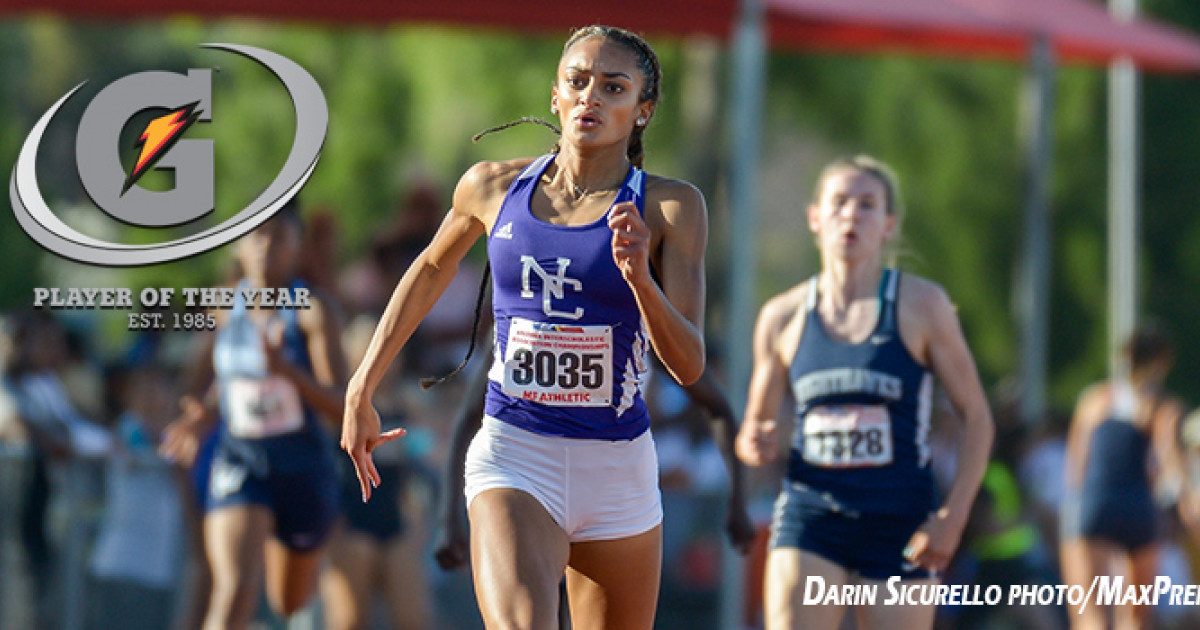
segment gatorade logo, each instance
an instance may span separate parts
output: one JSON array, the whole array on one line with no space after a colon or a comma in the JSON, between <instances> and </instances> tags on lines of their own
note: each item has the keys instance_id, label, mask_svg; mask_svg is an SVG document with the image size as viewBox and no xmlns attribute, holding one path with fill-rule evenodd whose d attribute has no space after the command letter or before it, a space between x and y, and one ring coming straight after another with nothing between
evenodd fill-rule
<instances>
[{"instance_id":1,"label":"gatorade logo","mask_svg":"<svg viewBox=\"0 0 1200 630\"><path fill-rule=\"evenodd\" d=\"M108 85L93 98L80 120L76 137L76 166L83 187L99 209L118 221L146 228L166 228L190 223L214 211L214 140L185 138L192 124L212 121L211 69L189 69L187 74L151 71L128 75ZM59 109L87 82L81 83L57 101L38 121L23 145L10 178L10 197L15 216L27 235L50 252L80 262L106 266L135 266L157 264L203 253L239 238L272 217L290 199L296 195L315 169L328 127L328 110L321 88L307 71L282 55L250 46L214 43L202 46L243 55L267 67L280 81L293 102L296 116L295 138L284 165L271 183L247 206L222 223L190 236L153 244L126 244L102 241L80 233L60 220L44 199L37 182L36 158L45 130ZM134 148L118 146L121 130L133 116L147 109L168 110L146 125ZM153 169L174 169L175 187L167 191L153 191L137 185L143 175ZM135 149L134 167L126 173L119 158Z\"/></svg>"}]
</instances>

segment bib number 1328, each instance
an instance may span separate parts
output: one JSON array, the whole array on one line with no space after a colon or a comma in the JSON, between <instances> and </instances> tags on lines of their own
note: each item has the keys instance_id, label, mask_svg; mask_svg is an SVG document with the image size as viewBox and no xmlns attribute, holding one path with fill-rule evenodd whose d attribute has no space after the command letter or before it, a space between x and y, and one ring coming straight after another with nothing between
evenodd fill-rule
<instances>
[{"instance_id":1,"label":"bib number 1328","mask_svg":"<svg viewBox=\"0 0 1200 630\"><path fill-rule=\"evenodd\" d=\"M882 405L817 406L806 414L803 427L804 441L803 458L810 464L830 468L845 468L883 466L893 462L893 444L890 419L887 408Z\"/></svg>"}]
</instances>

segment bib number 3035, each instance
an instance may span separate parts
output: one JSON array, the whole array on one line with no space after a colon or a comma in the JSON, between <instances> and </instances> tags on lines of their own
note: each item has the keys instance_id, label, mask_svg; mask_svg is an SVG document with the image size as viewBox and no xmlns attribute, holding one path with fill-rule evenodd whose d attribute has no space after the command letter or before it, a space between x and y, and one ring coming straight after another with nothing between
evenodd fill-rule
<instances>
[{"instance_id":1,"label":"bib number 3035","mask_svg":"<svg viewBox=\"0 0 1200 630\"><path fill-rule=\"evenodd\" d=\"M600 325L584 326L550 324L515 318L510 321L505 357L502 386L505 393L511 396L554 406L607 406L611 404L612 382L612 327Z\"/></svg>"},{"instance_id":2,"label":"bib number 3035","mask_svg":"<svg viewBox=\"0 0 1200 630\"><path fill-rule=\"evenodd\" d=\"M804 418L804 460L813 465L834 468L847 468L881 466L893 463L893 444L890 420L886 405L845 405L840 406L820 406L809 411Z\"/></svg>"}]
</instances>

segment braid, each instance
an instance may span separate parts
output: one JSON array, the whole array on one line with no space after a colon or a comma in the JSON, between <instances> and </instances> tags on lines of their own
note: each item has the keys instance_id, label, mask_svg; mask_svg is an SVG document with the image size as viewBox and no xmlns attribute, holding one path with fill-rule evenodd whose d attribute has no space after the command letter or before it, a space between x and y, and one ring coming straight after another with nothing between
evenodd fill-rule
<instances>
[{"instance_id":1,"label":"braid","mask_svg":"<svg viewBox=\"0 0 1200 630\"><path fill-rule=\"evenodd\" d=\"M645 155L642 138L644 132L645 126L639 125L634 128L630 138L627 150L627 158L632 165L642 170Z\"/></svg>"},{"instance_id":2,"label":"braid","mask_svg":"<svg viewBox=\"0 0 1200 630\"><path fill-rule=\"evenodd\" d=\"M488 284L490 272L490 262L485 264L476 301L471 335L467 352L460 364L450 372L438 378L428 377L420 379L419 384L422 390L427 390L437 385L451 380L461 372L469 362L476 345L479 324L481 320L482 308ZM510 126L517 123L509 123Z\"/></svg>"},{"instance_id":3,"label":"braid","mask_svg":"<svg viewBox=\"0 0 1200 630\"><path fill-rule=\"evenodd\" d=\"M551 130L557 135L561 135L561 130L552 123L539 117L529 116L524 116L516 120L500 125L489 128L475 134L472 138L472 142L478 142L482 137L491 133L501 131L525 123L529 123L541 125Z\"/></svg>"}]
</instances>

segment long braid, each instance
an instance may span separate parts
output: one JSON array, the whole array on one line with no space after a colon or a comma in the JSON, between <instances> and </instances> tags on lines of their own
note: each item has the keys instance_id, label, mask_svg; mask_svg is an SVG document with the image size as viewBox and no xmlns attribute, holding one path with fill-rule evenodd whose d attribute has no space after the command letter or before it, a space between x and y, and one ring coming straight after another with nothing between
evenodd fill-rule
<instances>
[{"instance_id":1,"label":"long braid","mask_svg":"<svg viewBox=\"0 0 1200 630\"><path fill-rule=\"evenodd\" d=\"M465 357L455 369L439 378L427 377L420 379L419 384L422 390L428 390L435 386L448 381L457 376L468 364L476 345L478 333L478 329L482 314L482 309L490 274L490 262L485 264L476 303L469 344Z\"/></svg>"},{"instance_id":2,"label":"long braid","mask_svg":"<svg viewBox=\"0 0 1200 630\"><path fill-rule=\"evenodd\" d=\"M453 379L465 368L473 354L476 344L479 324L481 320L483 303L486 295L490 272L490 260L485 266L478 290L470 340L466 355L459 365L450 372L440 377L427 377L420 379L419 384L423 390L427 390L435 386ZM538 124L548 128L556 134L561 136L561 131L553 124L539 117L525 116L519 119L500 125L483 130L472 137L473 142L477 142L484 136L494 132L505 130L514 126L527 123ZM558 151L556 143L554 151Z\"/></svg>"},{"instance_id":3,"label":"long braid","mask_svg":"<svg viewBox=\"0 0 1200 630\"><path fill-rule=\"evenodd\" d=\"M510 128L521 124L528 123L537 124L546 127L556 134L561 136L561 130L554 124L539 117L529 116L524 116L516 120L489 128L479 132L472 137L472 142L478 142L483 136Z\"/></svg>"},{"instance_id":4,"label":"long braid","mask_svg":"<svg viewBox=\"0 0 1200 630\"><path fill-rule=\"evenodd\" d=\"M635 126L630 138L629 144L627 150L627 158L632 165L642 170L645 154L642 139L645 127L643 126Z\"/></svg>"},{"instance_id":5,"label":"long braid","mask_svg":"<svg viewBox=\"0 0 1200 630\"><path fill-rule=\"evenodd\" d=\"M428 390L435 386L453 379L465 368L473 354L476 344L479 324L482 318L482 309L487 290L490 272L490 260L485 266L478 290L469 344L465 357L452 371L440 377L427 377L420 379L419 384L423 390ZM477 142L484 136L494 132L505 130L514 126L527 123L538 124L548 128L558 135L562 133L554 124L538 117L526 116L510 122L483 130L472 137L472 142ZM554 150L557 151L557 143Z\"/></svg>"}]
</instances>

